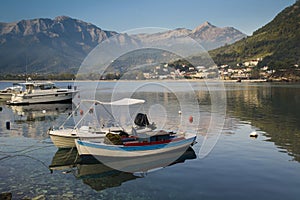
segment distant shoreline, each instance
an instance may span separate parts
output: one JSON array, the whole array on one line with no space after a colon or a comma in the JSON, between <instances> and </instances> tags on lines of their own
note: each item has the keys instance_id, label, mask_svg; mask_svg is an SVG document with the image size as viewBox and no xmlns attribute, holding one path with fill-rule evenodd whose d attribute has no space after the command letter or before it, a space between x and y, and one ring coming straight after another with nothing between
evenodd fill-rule
<instances>
[{"instance_id":1,"label":"distant shoreline","mask_svg":"<svg viewBox=\"0 0 300 200\"><path fill-rule=\"evenodd\" d=\"M221 82L228 83L233 82L240 83L238 82L251 83L255 83L274 82L289 82L289 81L283 80L269 80L269 81L265 79L247 79L239 81L237 80L231 80L211 79L175 79L177 80L171 79L165 79L161 80L153 79L150 79L146 80L34 80L37 81L42 81L61 82ZM16 83L23 82L25 81L19 80L0 80L0 82L14 82ZM295 81L290 81L291 82L297 82Z\"/></svg>"}]
</instances>

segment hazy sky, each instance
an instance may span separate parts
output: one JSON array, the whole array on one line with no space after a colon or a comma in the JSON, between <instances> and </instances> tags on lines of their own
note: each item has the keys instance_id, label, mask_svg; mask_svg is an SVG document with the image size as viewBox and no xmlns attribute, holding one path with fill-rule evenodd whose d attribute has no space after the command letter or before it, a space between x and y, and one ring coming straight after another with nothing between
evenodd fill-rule
<instances>
[{"instance_id":1,"label":"hazy sky","mask_svg":"<svg viewBox=\"0 0 300 200\"><path fill-rule=\"evenodd\" d=\"M146 0L52 0L0 0L0 22L9 22L18 21L22 19L45 18L54 18L58 16L64 15L92 23L105 30L113 30L119 32L123 32L130 29L148 27L158 27L172 29L182 27L192 29L206 21L208 21L214 25L221 27L232 26L249 35L254 31L270 21L281 11L286 7L293 4L296 0Z\"/></svg>"}]
</instances>

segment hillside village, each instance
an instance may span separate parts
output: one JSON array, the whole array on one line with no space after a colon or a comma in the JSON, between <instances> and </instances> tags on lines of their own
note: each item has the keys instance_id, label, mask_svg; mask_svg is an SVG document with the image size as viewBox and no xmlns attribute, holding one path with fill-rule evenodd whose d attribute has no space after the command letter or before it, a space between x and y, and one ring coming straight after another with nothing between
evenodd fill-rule
<instances>
[{"instance_id":1,"label":"hillside village","mask_svg":"<svg viewBox=\"0 0 300 200\"><path fill-rule=\"evenodd\" d=\"M283 76L279 76L280 72L286 72L288 69L278 69L277 71L268 66L265 66L261 68L257 67L262 58L258 58L240 63L235 66L230 66L226 64L219 66L213 66L208 68L204 66L190 66L183 64L180 66L173 66L169 64L163 64L156 66L152 67L152 70L143 73L143 76L137 76L136 79L184 79L182 78L191 79L204 79L217 78L223 80L245 80L258 79L266 81L268 80L277 81L293 81L288 78ZM293 67L294 70L300 72L300 70L297 63Z\"/></svg>"},{"instance_id":2,"label":"hillside village","mask_svg":"<svg viewBox=\"0 0 300 200\"><path fill-rule=\"evenodd\" d=\"M288 70L290 70L292 74L300 74L300 69L297 63L289 69L272 69L272 67L266 66L259 68L258 65L262 58L258 58L235 65L237 66L232 66L225 64L219 66L215 65L210 67L202 66L198 66L194 67L193 65L183 62L179 64L169 63L154 64L131 71L121 73L117 71L108 71L99 77L99 73L75 74L68 73L54 74L41 74L37 73L0 76L1 79L6 80L22 80L27 76L33 77L36 80L70 80L74 79L81 80L120 80L118 79L127 80L166 80L189 79L213 79L239 81L247 80L249 81L253 80L266 81L299 81L299 77L288 75Z\"/></svg>"}]
</instances>

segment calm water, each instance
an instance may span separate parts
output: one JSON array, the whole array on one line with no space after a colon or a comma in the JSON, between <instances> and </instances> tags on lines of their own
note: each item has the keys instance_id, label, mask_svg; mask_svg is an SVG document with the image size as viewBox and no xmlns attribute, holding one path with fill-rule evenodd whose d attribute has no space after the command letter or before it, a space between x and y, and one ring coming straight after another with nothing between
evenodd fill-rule
<instances>
[{"instance_id":1,"label":"calm water","mask_svg":"<svg viewBox=\"0 0 300 200\"><path fill-rule=\"evenodd\" d=\"M133 174L114 170L94 160L82 162L77 156L76 150L58 150L52 143L47 134L48 127L60 125L72 110L72 104L47 104L31 106L7 106L3 103L0 104L0 115L1 119L0 130L0 193L11 191L14 199L30 198L42 196L48 199L300 199L300 122L300 84L252 83L225 83L225 88L221 88L213 83L195 82L191 83L192 92L183 82L163 82L163 84L152 84L123 82L116 89L116 82L101 82L100 84L92 83L81 83L77 85L81 90L80 96L76 101L94 96L98 99L105 100L127 96L146 99L146 103L143 108L136 108L148 113L151 120L156 122L158 127L167 129L196 131L198 135L196 144L181 157L169 166L147 172ZM220 125L222 129L221 134L209 135L210 125L223 118L226 122ZM226 99L219 102L218 109L214 110L214 102L210 97L215 93L226 93ZM213 142L209 146L214 148L205 156L199 156L202 146L208 137ZM112 111L121 115L119 119L123 124L129 123L123 114L123 109ZM258 134L258 139L249 138L249 134L255 130ZM11 121L11 130L6 130L6 121ZM10 85L10 83L0 83L0 89ZM193 123L189 123L189 115L194 117ZM222 102L226 105L226 114L222 113L224 109ZM56 83L61 86L65 86L69 83ZM213 147L214 140L218 141ZM178 114L179 109L183 114Z\"/></svg>"}]
</instances>

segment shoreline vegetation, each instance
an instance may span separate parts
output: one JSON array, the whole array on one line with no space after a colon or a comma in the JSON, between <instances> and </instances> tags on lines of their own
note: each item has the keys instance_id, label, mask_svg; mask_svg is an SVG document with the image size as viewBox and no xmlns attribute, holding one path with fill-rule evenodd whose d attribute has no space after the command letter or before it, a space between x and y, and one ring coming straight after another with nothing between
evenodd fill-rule
<instances>
[{"instance_id":1,"label":"shoreline vegetation","mask_svg":"<svg viewBox=\"0 0 300 200\"><path fill-rule=\"evenodd\" d=\"M202 77L196 77L191 74L191 75L186 71L184 75L172 77L173 76L159 76L148 78L143 77L145 76L124 76L117 74L112 74L110 73L103 76L100 76L96 74L80 75L66 73L56 74L14 74L0 75L0 81L24 81L29 78L35 81L70 81L74 80L79 81L114 81L118 80L139 81L150 81L174 80L178 81L183 80L206 81L219 79L225 82L286 82L300 82L300 69L294 70L295 71L287 70L284 72L278 72L270 74L261 76L257 73L252 73L247 76L241 77L229 76L225 76L220 73L223 72L219 70L219 77L215 71L213 76L204 78Z\"/></svg>"},{"instance_id":2,"label":"shoreline vegetation","mask_svg":"<svg viewBox=\"0 0 300 200\"><path fill-rule=\"evenodd\" d=\"M36 81L68 81L72 80L81 81L109 81L124 80L133 81L146 80L150 81L173 80L185 80L206 81L219 79L225 82L229 81L234 82L300 82L300 68L296 67L295 66L289 69L273 70L258 69L257 66L243 66L240 68L232 68L227 65L219 66L220 67L215 66L203 69L205 67L200 66L196 67L187 65L181 63L161 64L157 66L149 68L148 71L142 70L138 71L136 70L129 73L108 71L103 74L99 74L94 72L86 73L72 73L64 72L55 74L51 73L48 74L44 73L0 74L0 81L24 81L29 79Z\"/></svg>"},{"instance_id":3,"label":"shoreline vegetation","mask_svg":"<svg viewBox=\"0 0 300 200\"><path fill-rule=\"evenodd\" d=\"M123 75L117 72L107 72L103 75L95 73L77 74L71 73L45 74L41 73L15 74L0 74L0 81L18 82L30 79L36 81L84 81L165 81L178 81L182 80L187 81L206 81L217 80L227 82L300 82L300 69L297 67L287 70L278 70L271 73L266 73L253 67L247 67L248 71L233 69L231 73L229 73L229 69L222 67L211 69L209 68L204 71L198 70L193 67L183 67L179 64L174 67L169 68L177 70L174 72L168 68L159 66L160 71L153 69L155 71L146 73L141 71ZM180 66L185 69L178 68ZM169 72L162 71L162 69L167 71ZM202 75L206 73L208 75Z\"/></svg>"}]
</instances>

